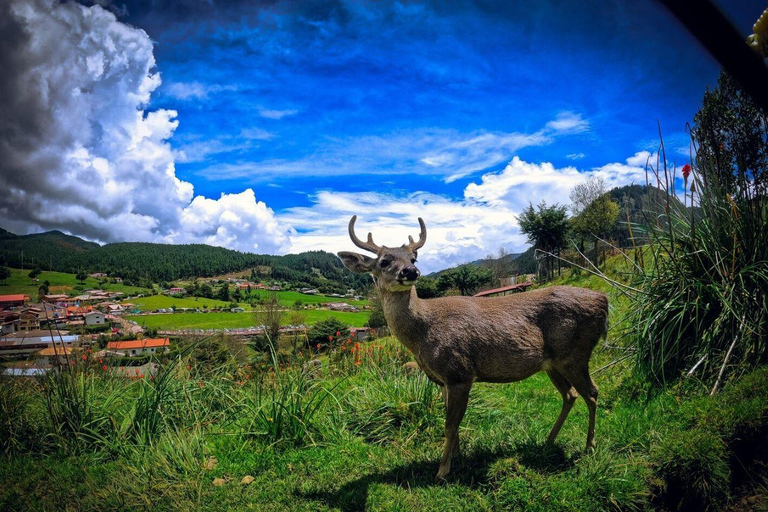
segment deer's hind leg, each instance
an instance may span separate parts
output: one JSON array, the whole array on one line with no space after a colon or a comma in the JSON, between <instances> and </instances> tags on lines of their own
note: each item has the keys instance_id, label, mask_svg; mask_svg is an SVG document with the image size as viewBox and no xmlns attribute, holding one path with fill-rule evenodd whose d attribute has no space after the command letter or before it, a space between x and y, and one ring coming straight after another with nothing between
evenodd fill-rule
<instances>
[{"instance_id":1,"label":"deer's hind leg","mask_svg":"<svg viewBox=\"0 0 768 512\"><path fill-rule=\"evenodd\" d=\"M557 389L561 394L563 399L563 403L561 411L547 438L547 444L553 444L561 428L576 400L578 396L577 391L565 377L556 370L550 369L546 371L550 379Z\"/></svg>"},{"instance_id":2,"label":"deer's hind leg","mask_svg":"<svg viewBox=\"0 0 768 512\"><path fill-rule=\"evenodd\" d=\"M598 392L598 387L592 379L589 372L588 365L575 368L571 367L561 369L564 375L582 397L585 401L589 411L589 424L587 438L586 449L590 450L595 447L595 443L594 439Z\"/></svg>"}]
</instances>

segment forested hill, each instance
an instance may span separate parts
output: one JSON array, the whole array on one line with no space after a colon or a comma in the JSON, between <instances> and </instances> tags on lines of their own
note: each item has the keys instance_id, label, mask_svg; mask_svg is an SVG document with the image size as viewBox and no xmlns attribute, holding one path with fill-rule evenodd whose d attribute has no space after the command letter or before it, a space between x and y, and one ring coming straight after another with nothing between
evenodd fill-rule
<instances>
[{"instance_id":1,"label":"forested hill","mask_svg":"<svg viewBox=\"0 0 768 512\"><path fill-rule=\"evenodd\" d=\"M145 280L160 282L196 277L208 277L256 268L260 275L301 285L321 288L325 291L345 289L349 287L360 289L368 286L370 278L349 272L335 255L320 251L278 256L253 254L200 244L178 245L147 243L113 243L102 246L57 231L21 236L2 230L0 234L0 265L29 268L39 267L43 269L74 273L81 271L89 273L102 272L132 281Z\"/></svg>"}]
</instances>

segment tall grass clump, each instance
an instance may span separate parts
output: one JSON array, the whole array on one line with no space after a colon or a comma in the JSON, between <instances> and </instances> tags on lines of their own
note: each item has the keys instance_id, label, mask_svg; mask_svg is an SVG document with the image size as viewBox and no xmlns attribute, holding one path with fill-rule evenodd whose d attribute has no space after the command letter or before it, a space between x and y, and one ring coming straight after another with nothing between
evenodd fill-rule
<instances>
[{"instance_id":1,"label":"tall grass clump","mask_svg":"<svg viewBox=\"0 0 768 512\"><path fill-rule=\"evenodd\" d=\"M684 166L681 180L676 169L667 168L663 141L657 166L649 166L663 198L660 205L650 207L647 222L651 241L652 263L639 269L638 276L640 293L633 294L633 320L637 369L657 383L667 383L685 374L694 375L716 391L723 379L738 375L768 362L768 237L765 233L768 218L768 119L733 83L726 75L722 75L717 88L705 94L702 110L695 117L696 126L691 130L695 166ZM684 203L676 197L681 184L684 191Z\"/></svg>"}]
</instances>

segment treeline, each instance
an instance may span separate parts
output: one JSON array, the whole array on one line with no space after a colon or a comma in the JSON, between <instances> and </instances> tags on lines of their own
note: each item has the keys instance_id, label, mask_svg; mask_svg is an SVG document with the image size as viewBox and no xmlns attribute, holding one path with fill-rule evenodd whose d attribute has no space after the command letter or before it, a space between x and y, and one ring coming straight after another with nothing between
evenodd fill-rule
<instances>
[{"instance_id":1,"label":"treeline","mask_svg":"<svg viewBox=\"0 0 768 512\"><path fill-rule=\"evenodd\" d=\"M342 292L349 288L362 289L370 285L367 276L358 276L347 270L335 255L320 251L280 256L254 254L200 244L178 245L130 242L109 244L102 246L57 231L21 236L2 230L0 234L0 265L48 270L71 273L86 273L101 272L118 277L129 283L167 282L194 277L209 277L251 269L258 269L252 277L288 282L296 286L314 287L324 292Z\"/></svg>"}]
</instances>

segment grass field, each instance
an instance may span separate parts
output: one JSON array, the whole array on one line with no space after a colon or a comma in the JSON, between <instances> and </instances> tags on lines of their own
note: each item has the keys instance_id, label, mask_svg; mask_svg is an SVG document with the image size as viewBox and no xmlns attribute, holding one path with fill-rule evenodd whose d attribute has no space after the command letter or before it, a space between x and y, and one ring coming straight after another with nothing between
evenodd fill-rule
<instances>
[{"instance_id":1,"label":"grass field","mask_svg":"<svg viewBox=\"0 0 768 512\"><path fill-rule=\"evenodd\" d=\"M560 397L544 373L515 384L475 384L461 431L463 456L455 461L446 483L435 480L443 439L443 406L438 389L421 375L407 376L400 367L406 358L395 339L364 346L361 364L324 355L321 379L308 381L298 369L263 374L254 369L245 381L242 367L228 366L217 369L180 365L161 383L142 381L131 383L95 376L87 377L88 422L72 422L50 435L45 399L39 386L18 384L0 386L7 422L1 424L0 509L20 511L53 510L110 511L400 511L512 511L721 510L728 502L730 478L739 481L738 464L744 464L759 492L764 477L745 456L732 462L738 443L748 439L753 450L766 449L765 436L759 437L768 417L768 372L760 371L712 400L692 385L662 393L648 400L637 392L625 366L597 376L602 396L597 418L597 450L583 452L587 423L586 406L578 400L553 448L543 443L561 407ZM732 510L766 510L765 494L756 494L750 507ZM162 405L153 416L145 405L156 400ZM595 363L605 362L606 353L598 352ZM248 486L240 483L246 475L255 479ZM110 427L127 429L111 435Z\"/></svg>"},{"instance_id":2,"label":"grass field","mask_svg":"<svg viewBox=\"0 0 768 512\"><path fill-rule=\"evenodd\" d=\"M254 319L252 313L210 312L212 313L181 313L127 316L127 318L136 322L140 325L161 330L200 329L225 329L246 328L254 326ZM302 312L306 324L312 324L330 317L334 317L352 326L359 327L364 325L369 316L369 312L334 312L326 310L307 310ZM288 324L290 315L284 315L283 324Z\"/></svg>"},{"instance_id":3,"label":"grass field","mask_svg":"<svg viewBox=\"0 0 768 512\"><path fill-rule=\"evenodd\" d=\"M73 274L44 271L38 276L39 283L34 282L28 276L31 269L10 269L11 277L6 280L4 284L0 282L0 294L26 294L36 301L38 294L38 287L46 280L50 282L49 294L77 294L83 290L92 289L101 289L129 294L148 293L148 289L109 283L101 284L98 279L88 277L82 285Z\"/></svg>"},{"instance_id":4,"label":"grass field","mask_svg":"<svg viewBox=\"0 0 768 512\"><path fill-rule=\"evenodd\" d=\"M143 311L172 308L198 308L203 309L203 305L207 305L208 309L219 307L227 307L231 303L218 300L199 297L190 297L176 298L165 295L155 295L129 300ZM365 305L368 301L354 301L346 299L303 294L292 291L281 291L277 293L280 304L286 307L291 307L298 299L304 304L316 304L330 302L346 302L353 305ZM252 292L252 299L254 302L258 296L267 297L267 292ZM250 310L250 301L240 301L240 306Z\"/></svg>"}]
</instances>

